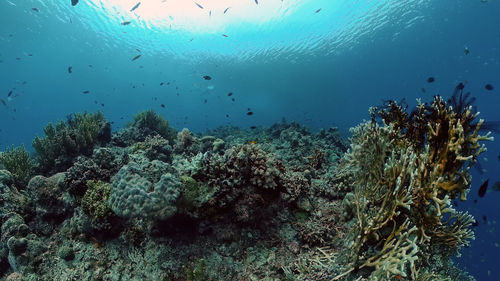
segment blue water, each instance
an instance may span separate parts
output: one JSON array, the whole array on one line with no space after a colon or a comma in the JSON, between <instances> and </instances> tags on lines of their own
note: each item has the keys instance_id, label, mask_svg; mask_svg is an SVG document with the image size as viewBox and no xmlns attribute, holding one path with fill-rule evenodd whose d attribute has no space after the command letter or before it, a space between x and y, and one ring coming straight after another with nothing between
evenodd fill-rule
<instances>
[{"instance_id":1,"label":"blue water","mask_svg":"<svg viewBox=\"0 0 500 281\"><path fill-rule=\"evenodd\" d=\"M435 93L447 97L458 82L467 81L466 87L477 99L477 107L485 120L499 120L500 92L500 1L461 0L447 1L405 0L398 1L304 0L300 1L260 0L257 6L253 0L198 0L203 9L186 0L144 0L134 12L129 11L138 0L82 0L73 8L68 0L0 0L0 96L8 106L0 105L0 150L11 144L24 144L30 150L33 137L41 134L44 126L74 112L101 110L118 130L136 113L146 109L154 109L168 119L175 128L201 131L228 124L239 126L269 125L284 118L300 122L313 129L336 126L347 134L349 128L368 118L368 108L379 104L386 99L405 99L412 105L418 97L428 101ZM457 261L478 280L499 280L500 232L496 223L500 216L500 192L490 192L483 198L477 198L477 189L483 180L490 178L490 184L500 180L500 153L499 136L494 134L498 141L487 143L488 151L480 163L487 172L482 175L474 171L470 200L458 206L469 211L480 221L475 229L477 238ZM496 88L489 92L483 87L489 83ZM435 77L435 83L427 83L427 77ZM251 116L245 115L249 107L255 114ZM226 95L233 92L234 102ZM471 51L467 56L463 51L466 47ZM202 79L208 74L212 80ZM230 7L226 14L223 7Z\"/></svg>"}]
</instances>

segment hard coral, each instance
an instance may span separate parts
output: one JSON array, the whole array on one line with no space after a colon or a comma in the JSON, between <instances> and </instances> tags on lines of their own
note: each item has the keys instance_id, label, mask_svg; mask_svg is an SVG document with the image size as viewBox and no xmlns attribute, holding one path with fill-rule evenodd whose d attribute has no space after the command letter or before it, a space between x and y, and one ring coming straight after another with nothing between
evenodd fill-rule
<instances>
[{"instance_id":1,"label":"hard coral","mask_svg":"<svg viewBox=\"0 0 500 281\"><path fill-rule=\"evenodd\" d=\"M108 201L110 196L111 185L107 183L100 181L95 181L91 180L87 182L88 189L82 199L81 203L83 211L89 215L94 221L105 221L107 217L114 216Z\"/></svg>"},{"instance_id":2,"label":"hard coral","mask_svg":"<svg viewBox=\"0 0 500 281\"><path fill-rule=\"evenodd\" d=\"M220 207L232 207L239 221L248 221L257 218L253 215L259 210L259 206L264 206L266 202L278 196L279 192L283 190L283 174L285 170L281 162L259 148L258 145L245 145L237 146L227 150L223 156L216 154L206 153L202 162L202 169L195 177L199 180L217 188L210 204Z\"/></svg>"},{"instance_id":3,"label":"hard coral","mask_svg":"<svg viewBox=\"0 0 500 281\"><path fill-rule=\"evenodd\" d=\"M71 215L72 206L68 205L64 192L64 185L65 173L58 173L48 178L41 176L35 176L29 182L25 192L28 198L30 198L34 208L33 212L35 217L30 222L30 226L40 232L46 235L50 234L52 230L68 216Z\"/></svg>"},{"instance_id":4,"label":"hard coral","mask_svg":"<svg viewBox=\"0 0 500 281\"><path fill-rule=\"evenodd\" d=\"M169 126L169 122L152 110L148 110L139 113L134 116L134 122L128 123L125 129L113 135L113 142L117 145L123 147L132 145L137 142L142 142L149 136L159 135L170 143L172 143L176 136L177 131Z\"/></svg>"},{"instance_id":5,"label":"hard coral","mask_svg":"<svg viewBox=\"0 0 500 281\"><path fill-rule=\"evenodd\" d=\"M66 171L65 184L67 189L70 194L80 197L84 195L87 190L87 182L91 180L98 180L109 181L111 177L111 171L98 166L92 159L85 157L78 157L74 164Z\"/></svg>"},{"instance_id":6,"label":"hard coral","mask_svg":"<svg viewBox=\"0 0 500 281\"><path fill-rule=\"evenodd\" d=\"M153 164L161 161L154 160L153 162L147 162L140 165L135 162L131 162L121 168L119 172L114 176L109 202L113 211L118 215L125 218L148 218L167 219L175 214L177 210L176 201L179 196L181 184L178 178L165 170L159 173L151 172L151 168L156 169Z\"/></svg>"},{"instance_id":7,"label":"hard coral","mask_svg":"<svg viewBox=\"0 0 500 281\"><path fill-rule=\"evenodd\" d=\"M470 227L472 220L471 216L455 211L450 200L459 196L464 201L471 181L469 171L479 155L487 149L478 142L491 139L488 134L478 135L484 120L475 121L477 114L468 102L447 102L437 95L430 105L419 103L415 111L408 114L405 106L392 101L388 102L386 106L372 111L372 121L362 124L354 129L351 148L342 161L343 171L352 171L350 178L354 187L354 200L356 209L357 231L352 234L353 244L350 248L352 252L350 259L354 269L371 268L370 278L384 278L400 275L404 277L411 273L411 279L416 279L420 268L427 264L426 257L436 255L445 256L457 252L460 247L468 244L468 240L474 237ZM353 271L350 270L333 280L337 280ZM384 123L380 125L375 121L380 116ZM449 214L449 219L445 220L445 214Z\"/></svg>"},{"instance_id":8,"label":"hard coral","mask_svg":"<svg viewBox=\"0 0 500 281\"><path fill-rule=\"evenodd\" d=\"M133 145L131 149L131 153L136 153L143 152L149 160L159 160L165 162L171 162L172 158L172 147L170 146L168 141L159 135L152 136L147 136L143 142L139 142Z\"/></svg>"}]
</instances>

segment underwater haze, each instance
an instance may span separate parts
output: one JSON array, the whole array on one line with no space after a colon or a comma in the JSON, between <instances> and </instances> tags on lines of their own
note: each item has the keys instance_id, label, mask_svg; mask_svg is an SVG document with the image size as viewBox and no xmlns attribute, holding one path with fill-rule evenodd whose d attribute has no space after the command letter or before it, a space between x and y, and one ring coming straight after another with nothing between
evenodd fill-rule
<instances>
[{"instance_id":1,"label":"underwater haze","mask_svg":"<svg viewBox=\"0 0 500 281\"><path fill-rule=\"evenodd\" d=\"M498 280L500 251L500 207L500 134L500 0L377 0L0 0L0 188L0 280ZM51 135L48 124L59 124Z\"/></svg>"}]
</instances>

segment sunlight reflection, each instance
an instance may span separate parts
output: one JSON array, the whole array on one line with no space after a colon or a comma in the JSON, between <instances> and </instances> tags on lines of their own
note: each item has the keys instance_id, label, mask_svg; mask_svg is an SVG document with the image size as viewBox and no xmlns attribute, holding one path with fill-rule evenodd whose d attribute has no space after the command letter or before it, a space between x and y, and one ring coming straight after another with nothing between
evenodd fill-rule
<instances>
[{"instance_id":1,"label":"sunlight reflection","mask_svg":"<svg viewBox=\"0 0 500 281\"><path fill-rule=\"evenodd\" d=\"M227 27L233 25L249 24L260 25L264 23L276 20L282 20L285 16L290 15L291 9L298 6L298 0L280 1L282 0L268 1L242 0L198 0L196 1L186 0L88 0L93 7L111 13L110 17L125 21L143 21L146 26L152 25L158 28L167 27L172 29L181 30L185 30L196 33L211 33L223 31ZM300 1L303 3L308 1Z\"/></svg>"}]
</instances>

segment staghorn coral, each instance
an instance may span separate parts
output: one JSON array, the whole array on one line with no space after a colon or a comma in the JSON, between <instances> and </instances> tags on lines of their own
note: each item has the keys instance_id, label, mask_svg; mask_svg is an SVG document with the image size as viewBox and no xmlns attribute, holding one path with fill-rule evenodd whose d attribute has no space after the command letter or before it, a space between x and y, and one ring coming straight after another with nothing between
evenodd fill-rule
<instances>
[{"instance_id":1,"label":"staghorn coral","mask_svg":"<svg viewBox=\"0 0 500 281\"><path fill-rule=\"evenodd\" d=\"M450 200L459 197L464 201L471 181L469 171L478 156L487 149L478 142L492 139L489 134L483 135L479 134L483 120L475 121L477 114L468 102L446 102L437 95L431 104L422 104L419 100L416 110L408 114L405 106L390 100L385 107L371 110L372 121L364 123L352 130L351 148L342 161L342 171L351 171L351 175L345 177L353 180L355 215L357 226L352 234L350 248L352 252L348 259L353 267L333 280L338 280L356 270L369 269L367 274L374 280L384 280L398 275L416 280L420 269L428 264L426 257L430 255L439 255L445 257L455 253L474 236L470 228L473 218L469 215L454 210ZM383 122L380 126L375 121L380 116Z\"/></svg>"}]
</instances>

